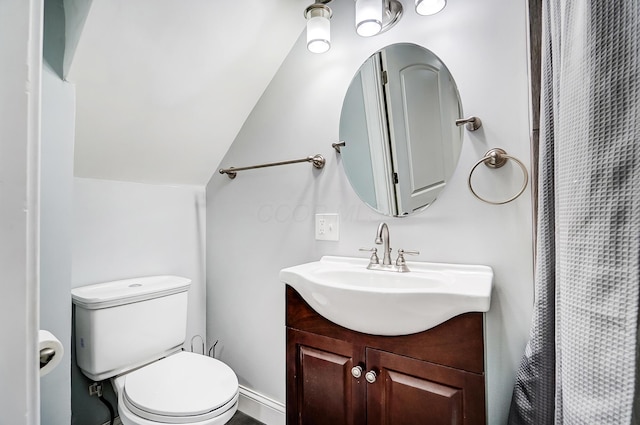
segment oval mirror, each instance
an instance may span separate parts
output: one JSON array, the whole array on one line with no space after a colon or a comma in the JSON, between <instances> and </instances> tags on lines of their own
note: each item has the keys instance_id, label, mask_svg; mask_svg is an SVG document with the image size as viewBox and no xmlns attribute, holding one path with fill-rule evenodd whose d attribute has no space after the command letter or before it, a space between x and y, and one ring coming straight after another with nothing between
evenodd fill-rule
<instances>
[{"instance_id":1,"label":"oval mirror","mask_svg":"<svg viewBox=\"0 0 640 425\"><path fill-rule=\"evenodd\" d=\"M433 202L446 185L454 170L461 151L463 130L454 123L462 116L462 106L455 82L444 63L431 51L413 44L401 43L386 47L369 57L355 75L346 93L341 112L339 134L345 145L341 149L343 166L353 188L362 201L378 212L391 216L405 216L421 210Z\"/></svg>"}]
</instances>

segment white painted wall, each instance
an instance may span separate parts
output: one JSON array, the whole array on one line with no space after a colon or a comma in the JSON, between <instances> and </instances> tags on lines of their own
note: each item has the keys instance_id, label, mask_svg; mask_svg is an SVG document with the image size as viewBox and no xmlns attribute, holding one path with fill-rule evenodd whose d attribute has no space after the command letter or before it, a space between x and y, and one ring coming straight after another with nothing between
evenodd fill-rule
<instances>
[{"instance_id":1,"label":"white painted wall","mask_svg":"<svg viewBox=\"0 0 640 425\"><path fill-rule=\"evenodd\" d=\"M74 191L73 260L72 287L107 281L148 275L171 274L182 276L192 279L187 339L198 334L204 336L205 312L205 268L204 264L205 198L204 188L193 186L163 186L80 178L75 178Z\"/></svg>"},{"instance_id":2,"label":"white painted wall","mask_svg":"<svg viewBox=\"0 0 640 425\"><path fill-rule=\"evenodd\" d=\"M189 0L92 0L73 59L73 64L65 63L65 76L77 84L77 117L75 175L79 177L142 182L156 184L191 184L204 186L211 176L212 168L224 155L252 108L279 67L305 24L302 12L310 0L253 0L233 1ZM88 3L81 0L64 0L68 17L73 17L67 29L67 46L72 46Z\"/></svg>"},{"instance_id":3,"label":"white painted wall","mask_svg":"<svg viewBox=\"0 0 640 425\"><path fill-rule=\"evenodd\" d=\"M73 85L62 81L46 61L43 68L42 107L41 180L41 215L40 230L41 234L40 257L40 327L51 332L62 342L65 353L60 364L52 372L41 378L41 411L42 425L70 424L71 418L71 288L73 177L73 164L75 93Z\"/></svg>"},{"instance_id":4,"label":"white painted wall","mask_svg":"<svg viewBox=\"0 0 640 425\"><path fill-rule=\"evenodd\" d=\"M332 2L332 49L322 56L307 52L303 33L242 128L221 166L241 166L297 158L321 152L328 160L324 170L314 170L306 163L239 173L235 181L215 173L207 187L207 328L210 339L220 339L219 357L236 370L242 385L283 403L285 398L284 285L277 279L280 268L315 260L326 254L363 256L357 248L373 246L376 225L383 220L390 224L392 247L421 250L417 260L491 265L495 273L495 289L486 324L489 424L505 424L516 370L527 339L533 295L530 191L525 192L517 201L498 207L477 201L466 188L468 172L490 147L498 146L529 164L526 3L507 0L461 0L449 3L443 13L430 17L418 17L408 3L402 22L387 33L368 39L357 37L353 28L353 2ZM329 145L338 140L338 124L344 93L361 63L377 49L394 42L413 42L430 49L446 63L459 86L465 114L480 116L485 126L475 133L466 132L459 165L443 195L425 211L409 218L385 218L373 212L358 200L345 177L340 158ZM517 167L509 166L492 172L482 166L474 180L482 193L495 198L508 197L523 182ZM314 241L314 213L340 212L340 242Z\"/></svg>"},{"instance_id":5,"label":"white painted wall","mask_svg":"<svg viewBox=\"0 0 640 425\"><path fill-rule=\"evenodd\" d=\"M63 65L63 77L66 78L69 74L80 38L88 15L92 4L93 0L63 0L64 7L65 23L64 34L65 32L65 43Z\"/></svg>"},{"instance_id":6,"label":"white painted wall","mask_svg":"<svg viewBox=\"0 0 640 425\"><path fill-rule=\"evenodd\" d=\"M192 286L189 293L189 312L186 349L193 334L205 336L205 195L204 187L186 186L175 187L79 178L75 178L74 187L72 287L132 277L163 274L174 274L192 279ZM85 425L104 423L106 409L94 398L90 400L85 395L88 381L79 375L79 370L74 365L73 372L74 423Z\"/></svg>"},{"instance_id":7,"label":"white painted wall","mask_svg":"<svg viewBox=\"0 0 640 425\"><path fill-rule=\"evenodd\" d=\"M0 106L0 346L0 420L3 424L20 425L39 425L39 392L40 386L37 357L38 305L38 171L40 132L40 90L42 66L42 2L18 0L3 0L0 5Z\"/></svg>"}]
</instances>

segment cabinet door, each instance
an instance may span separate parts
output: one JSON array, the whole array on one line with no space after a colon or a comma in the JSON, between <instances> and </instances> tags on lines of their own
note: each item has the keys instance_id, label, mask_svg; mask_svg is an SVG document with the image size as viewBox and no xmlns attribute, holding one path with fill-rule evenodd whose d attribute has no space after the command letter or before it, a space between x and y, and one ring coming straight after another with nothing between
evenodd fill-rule
<instances>
[{"instance_id":1,"label":"cabinet door","mask_svg":"<svg viewBox=\"0 0 640 425\"><path fill-rule=\"evenodd\" d=\"M352 376L351 369L363 361L364 351L347 342L287 328L287 425L358 425L366 423L365 410L365 384L363 378L357 379Z\"/></svg>"},{"instance_id":2,"label":"cabinet door","mask_svg":"<svg viewBox=\"0 0 640 425\"><path fill-rule=\"evenodd\" d=\"M482 375L463 371L374 349L366 349L367 371L372 370L376 373L376 381L367 385L367 416L369 425L480 425L485 423L484 387L484 379Z\"/></svg>"}]
</instances>

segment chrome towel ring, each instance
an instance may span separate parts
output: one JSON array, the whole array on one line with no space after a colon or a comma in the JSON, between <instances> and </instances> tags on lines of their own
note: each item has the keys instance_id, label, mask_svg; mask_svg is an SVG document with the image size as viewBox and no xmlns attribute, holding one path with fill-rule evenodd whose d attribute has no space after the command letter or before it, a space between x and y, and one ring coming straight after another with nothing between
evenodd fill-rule
<instances>
[{"instance_id":1,"label":"chrome towel ring","mask_svg":"<svg viewBox=\"0 0 640 425\"><path fill-rule=\"evenodd\" d=\"M468 181L468 186L473 195L478 199L484 202L495 205L500 205L508 203L516 199L523 193L527 186L528 182L528 171L525 165L518 159L508 154L502 148L493 148L486 152L483 158L478 161L472 168L469 174ZM504 201L491 201L483 198L477 194L473 188L471 180L474 172L479 165L483 163L490 168L499 168L506 164L508 159L515 161L521 168L523 172L523 184L519 192L512 197Z\"/></svg>"}]
</instances>

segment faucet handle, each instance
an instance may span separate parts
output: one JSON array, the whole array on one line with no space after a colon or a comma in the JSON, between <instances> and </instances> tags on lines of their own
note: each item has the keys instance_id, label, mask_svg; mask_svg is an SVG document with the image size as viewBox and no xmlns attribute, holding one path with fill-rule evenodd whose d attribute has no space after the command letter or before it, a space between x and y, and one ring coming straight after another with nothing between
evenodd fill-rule
<instances>
[{"instance_id":1,"label":"faucet handle","mask_svg":"<svg viewBox=\"0 0 640 425\"><path fill-rule=\"evenodd\" d=\"M372 253L370 259L369 266L367 267L371 267L373 265L378 265L379 263L379 259L377 255L377 249L378 248L375 247L371 248L360 248L359 251L373 252Z\"/></svg>"},{"instance_id":2,"label":"faucet handle","mask_svg":"<svg viewBox=\"0 0 640 425\"><path fill-rule=\"evenodd\" d=\"M405 260L404 255L420 255L419 251L411 250L398 249L398 256L396 260L396 266L400 272L408 272L409 270L406 264Z\"/></svg>"}]
</instances>

